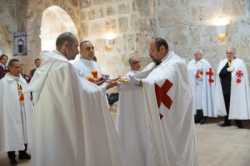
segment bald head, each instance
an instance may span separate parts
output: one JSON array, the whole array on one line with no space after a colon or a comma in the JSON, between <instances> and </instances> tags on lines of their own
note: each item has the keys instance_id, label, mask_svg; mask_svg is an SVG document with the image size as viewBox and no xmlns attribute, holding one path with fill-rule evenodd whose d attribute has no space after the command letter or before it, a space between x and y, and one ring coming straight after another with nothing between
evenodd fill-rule
<instances>
[{"instance_id":1,"label":"bald head","mask_svg":"<svg viewBox=\"0 0 250 166\"><path fill-rule=\"evenodd\" d=\"M75 35L70 32L65 32L61 34L57 37L56 42L56 46L57 50L63 54L68 60L74 59L76 55L77 55L79 51L78 50L78 41Z\"/></svg>"}]
</instances>

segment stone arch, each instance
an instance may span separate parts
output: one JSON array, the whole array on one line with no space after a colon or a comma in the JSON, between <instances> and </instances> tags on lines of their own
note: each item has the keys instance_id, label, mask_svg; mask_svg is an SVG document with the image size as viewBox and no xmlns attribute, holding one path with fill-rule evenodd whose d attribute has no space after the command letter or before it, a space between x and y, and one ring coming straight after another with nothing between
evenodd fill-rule
<instances>
[{"instance_id":1,"label":"stone arch","mask_svg":"<svg viewBox=\"0 0 250 166\"><path fill-rule=\"evenodd\" d=\"M52 6L43 11L41 23L41 29L40 27L41 32L40 36L41 40L41 49L44 50L54 50L55 48L55 42L56 38L60 33L69 31L76 35L77 35L77 30L75 25L73 21L69 15L68 16L67 12L58 6Z\"/></svg>"},{"instance_id":2,"label":"stone arch","mask_svg":"<svg viewBox=\"0 0 250 166\"><path fill-rule=\"evenodd\" d=\"M7 26L1 25L0 26L0 46L1 46L0 50L0 54L3 54L1 53L7 54L10 58L12 55L12 49L11 38L11 34L8 30Z\"/></svg>"},{"instance_id":3,"label":"stone arch","mask_svg":"<svg viewBox=\"0 0 250 166\"><path fill-rule=\"evenodd\" d=\"M29 1L27 8L26 14L26 18L25 20L26 24L25 28L27 32L28 36L28 56L24 57L22 57L22 60L25 65L25 70L26 72L30 70L33 66L33 60L39 56L40 56L41 48L41 40L40 36L41 32L42 20L43 12L47 9L52 6L56 6L60 8L66 12L71 18L76 27L77 31L77 36L78 38L81 32L80 23L80 7L69 1L60 0L56 1L44 0L39 2L31 1Z\"/></svg>"}]
</instances>

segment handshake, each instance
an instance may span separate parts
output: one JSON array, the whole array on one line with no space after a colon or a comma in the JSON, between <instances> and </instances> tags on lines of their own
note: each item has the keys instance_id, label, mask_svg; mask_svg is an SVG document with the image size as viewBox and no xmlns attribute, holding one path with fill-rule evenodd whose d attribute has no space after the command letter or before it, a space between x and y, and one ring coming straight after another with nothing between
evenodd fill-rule
<instances>
[{"instance_id":1,"label":"handshake","mask_svg":"<svg viewBox=\"0 0 250 166\"><path fill-rule=\"evenodd\" d=\"M129 75L128 78L121 77L115 78L117 79L107 80L106 82L106 86L107 84L106 89L107 89L123 84L131 84L136 86L140 86L141 88L142 84L142 81L139 79L138 79L134 76Z\"/></svg>"}]
</instances>

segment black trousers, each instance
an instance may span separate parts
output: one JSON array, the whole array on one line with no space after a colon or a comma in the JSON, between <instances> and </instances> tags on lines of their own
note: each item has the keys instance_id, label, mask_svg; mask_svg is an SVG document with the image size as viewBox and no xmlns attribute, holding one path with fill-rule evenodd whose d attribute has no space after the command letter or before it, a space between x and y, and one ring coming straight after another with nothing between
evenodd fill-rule
<instances>
[{"instance_id":1,"label":"black trousers","mask_svg":"<svg viewBox=\"0 0 250 166\"><path fill-rule=\"evenodd\" d=\"M11 160L15 159L16 158L16 154L15 151L10 151L6 154L8 154L8 158ZM20 150L19 153L19 154L26 153L27 149L27 144L25 144L25 149L24 150Z\"/></svg>"},{"instance_id":2,"label":"black trousers","mask_svg":"<svg viewBox=\"0 0 250 166\"><path fill-rule=\"evenodd\" d=\"M230 94L223 94L224 98L225 105L227 114L225 117L224 122L225 124L229 124L232 122L229 120L229 116L230 104ZM235 120L236 125L242 125L242 120Z\"/></svg>"},{"instance_id":3,"label":"black trousers","mask_svg":"<svg viewBox=\"0 0 250 166\"><path fill-rule=\"evenodd\" d=\"M203 114L203 110L201 109L197 109L196 111L195 118L194 116L195 123L199 123L205 118Z\"/></svg>"}]
</instances>

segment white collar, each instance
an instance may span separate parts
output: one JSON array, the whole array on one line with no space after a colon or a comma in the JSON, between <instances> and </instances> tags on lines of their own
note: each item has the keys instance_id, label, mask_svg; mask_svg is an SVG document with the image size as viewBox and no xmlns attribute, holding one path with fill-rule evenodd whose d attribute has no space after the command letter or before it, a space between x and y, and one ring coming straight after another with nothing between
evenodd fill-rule
<instances>
[{"instance_id":1,"label":"white collar","mask_svg":"<svg viewBox=\"0 0 250 166\"><path fill-rule=\"evenodd\" d=\"M58 59L64 61L68 61L68 59L60 52L56 50L53 51L54 54L52 54L52 57L56 59Z\"/></svg>"},{"instance_id":2,"label":"white collar","mask_svg":"<svg viewBox=\"0 0 250 166\"><path fill-rule=\"evenodd\" d=\"M14 76L9 73L8 72L5 76L8 81L20 81L20 77L22 76L16 77L18 76Z\"/></svg>"}]
</instances>

